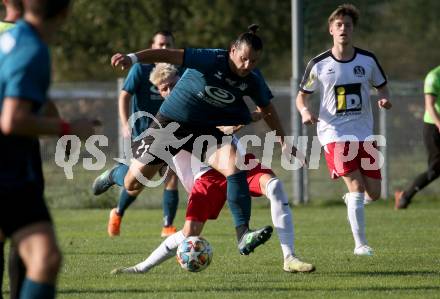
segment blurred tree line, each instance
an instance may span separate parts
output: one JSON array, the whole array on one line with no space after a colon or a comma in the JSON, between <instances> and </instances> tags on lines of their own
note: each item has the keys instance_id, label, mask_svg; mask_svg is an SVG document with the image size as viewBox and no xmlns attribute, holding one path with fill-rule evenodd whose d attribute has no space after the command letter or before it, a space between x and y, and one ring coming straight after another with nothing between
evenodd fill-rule
<instances>
[{"instance_id":1,"label":"blurred tree line","mask_svg":"<svg viewBox=\"0 0 440 299\"><path fill-rule=\"evenodd\" d=\"M53 49L55 72L55 80L79 80L96 81L112 79L123 74L110 69L109 61L111 54L118 51L127 52L149 47L151 35L159 29L169 29L175 33L177 47L216 47L227 48L232 40L252 23L260 24L260 34L265 44L264 56L260 66L265 76L273 80L289 80L291 69L291 0L285 0L92 0L74 0L70 17L58 38ZM374 52L391 79L400 80L421 79L429 69L439 64L440 32L440 0L352 0L361 12L360 22L355 34L355 45ZM329 48L332 41L327 29L327 17L339 4L350 1L318 0L304 0L304 62Z\"/></svg>"}]
</instances>

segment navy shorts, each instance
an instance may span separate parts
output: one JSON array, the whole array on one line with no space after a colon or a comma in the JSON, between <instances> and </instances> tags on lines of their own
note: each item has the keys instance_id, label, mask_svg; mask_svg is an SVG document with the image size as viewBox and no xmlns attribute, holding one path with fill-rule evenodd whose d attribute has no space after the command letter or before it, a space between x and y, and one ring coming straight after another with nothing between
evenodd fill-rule
<instances>
[{"instance_id":1,"label":"navy shorts","mask_svg":"<svg viewBox=\"0 0 440 299\"><path fill-rule=\"evenodd\" d=\"M12 190L8 190L0 189L0 228L7 237L11 237L16 232L21 229L34 223L43 222L53 222L43 197L43 188L31 184Z\"/></svg>"},{"instance_id":2,"label":"navy shorts","mask_svg":"<svg viewBox=\"0 0 440 299\"><path fill-rule=\"evenodd\" d=\"M185 150L189 152L193 152L194 143L198 137L207 135L211 137L215 140L216 146L221 145L225 134L215 127L207 127L193 126L176 122L158 113L156 117L159 123L153 122L150 125L150 129L156 130L157 134L154 136L148 135L138 141L135 141L132 146L133 156L136 159L147 165L156 165L168 162L157 156L154 152L161 151L167 151L171 156L175 156L180 150ZM174 132L170 133L163 129L171 124L179 127ZM206 152L207 148L206 145L201 149L202 154ZM191 135L191 137L185 142L179 142L179 140L183 140Z\"/></svg>"}]
</instances>

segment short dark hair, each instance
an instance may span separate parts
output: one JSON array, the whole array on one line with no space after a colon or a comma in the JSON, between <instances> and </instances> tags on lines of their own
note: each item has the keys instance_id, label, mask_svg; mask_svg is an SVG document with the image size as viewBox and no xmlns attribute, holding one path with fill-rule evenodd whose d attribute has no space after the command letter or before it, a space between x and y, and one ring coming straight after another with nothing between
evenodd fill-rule
<instances>
[{"instance_id":1,"label":"short dark hair","mask_svg":"<svg viewBox=\"0 0 440 299\"><path fill-rule=\"evenodd\" d=\"M231 46L235 46L237 48L244 44L248 45L248 46L257 51L262 50L263 48L263 43L260 37L256 34L259 28L259 25L255 24L251 24L253 25L248 26L248 31L241 34L232 42Z\"/></svg>"},{"instance_id":2,"label":"short dark hair","mask_svg":"<svg viewBox=\"0 0 440 299\"><path fill-rule=\"evenodd\" d=\"M25 5L26 3L25 9L38 16L44 19L49 19L54 17L58 15L62 11L68 8L69 4L70 4L70 0L25 0Z\"/></svg>"},{"instance_id":3,"label":"short dark hair","mask_svg":"<svg viewBox=\"0 0 440 299\"><path fill-rule=\"evenodd\" d=\"M174 42L175 40L173 33L169 30L159 30L157 31L156 31L153 35L151 39L151 43L152 43L154 42L154 38L158 35L162 35L167 37L171 37Z\"/></svg>"},{"instance_id":4,"label":"short dark hair","mask_svg":"<svg viewBox=\"0 0 440 299\"><path fill-rule=\"evenodd\" d=\"M353 21L353 25L357 25L359 17L359 11L354 5L350 4L342 4L337 7L337 9L332 12L328 19L328 21L329 27L335 19L339 17L347 16L351 17L352 21Z\"/></svg>"}]
</instances>

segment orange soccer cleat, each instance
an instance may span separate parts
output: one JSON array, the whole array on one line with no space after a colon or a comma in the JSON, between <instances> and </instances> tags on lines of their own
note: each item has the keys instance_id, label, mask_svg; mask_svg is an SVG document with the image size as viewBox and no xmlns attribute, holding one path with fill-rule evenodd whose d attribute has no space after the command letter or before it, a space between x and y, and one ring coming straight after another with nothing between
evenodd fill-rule
<instances>
[{"instance_id":1,"label":"orange soccer cleat","mask_svg":"<svg viewBox=\"0 0 440 299\"><path fill-rule=\"evenodd\" d=\"M177 232L177 231L176 227L175 227L171 225L172 226L163 227L161 233L161 237L167 237Z\"/></svg>"},{"instance_id":2,"label":"orange soccer cleat","mask_svg":"<svg viewBox=\"0 0 440 299\"><path fill-rule=\"evenodd\" d=\"M122 216L118 215L117 213L117 209L115 208L113 208L110 213L109 217L108 228L108 233L110 237L112 237L119 236L120 232L120 227L122 219Z\"/></svg>"}]
</instances>

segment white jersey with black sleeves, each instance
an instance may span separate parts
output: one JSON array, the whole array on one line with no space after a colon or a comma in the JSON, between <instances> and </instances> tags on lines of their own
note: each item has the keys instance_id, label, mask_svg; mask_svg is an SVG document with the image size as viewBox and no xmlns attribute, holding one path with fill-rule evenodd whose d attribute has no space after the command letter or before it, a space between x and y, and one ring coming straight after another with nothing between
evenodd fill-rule
<instances>
[{"instance_id":1,"label":"white jersey with black sleeves","mask_svg":"<svg viewBox=\"0 0 440 299\"><path fill-rule=\"evenodd\" d=\"M370 100L370 90L371 86L378 88L384 86L387 82L386 77L382 69L375 56L370 52L355 47L355 54L351 60L345 61L337 60L332 54L330 49L314 58L309 62L300 85L300 90L305 93L312 93L318 89L320 93L320 102L319 121L317 125L318 138L323 146L329 143L344 141L363 141L369 136L373 134L373 118Z\"/></svg>"}]
</instances>

